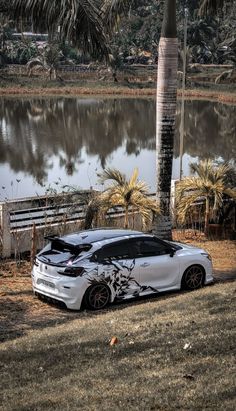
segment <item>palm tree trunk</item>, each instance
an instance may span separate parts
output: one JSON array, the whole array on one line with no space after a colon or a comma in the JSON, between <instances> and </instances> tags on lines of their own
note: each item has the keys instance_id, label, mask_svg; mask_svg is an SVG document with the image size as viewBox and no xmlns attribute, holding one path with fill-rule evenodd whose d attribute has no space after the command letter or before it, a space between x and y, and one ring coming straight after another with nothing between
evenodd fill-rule
<instances>
[{"instance_id":1,"label":"palm tree trunk","mask_svg":"<svg viewBox=\"0 0 236 411\"><path fill-rule=\"evenodd\" d=\"M207 236L209 233L209 220L210 210L209 199L210 198L206 197L205 214L204 231L205 235Z\"/></svg>"},{"instance_id":2,"label":"palm tree trunk","mask_svg":"<svg viewBox=\"0 0 236 411\"><path fill-rule=\"evenodd\" d=\"M178 41L176 31L176 0L166 0L161 36L159 44L158 61L157 98L156 130L157 170L157 199L160 205L162 215L154 218L153 232L161 238L168 239L172 239L172 225L170 209L171 195L171 182L174 138L175 130L176 104L177 86Z\"/></svg>"}]
</instances>

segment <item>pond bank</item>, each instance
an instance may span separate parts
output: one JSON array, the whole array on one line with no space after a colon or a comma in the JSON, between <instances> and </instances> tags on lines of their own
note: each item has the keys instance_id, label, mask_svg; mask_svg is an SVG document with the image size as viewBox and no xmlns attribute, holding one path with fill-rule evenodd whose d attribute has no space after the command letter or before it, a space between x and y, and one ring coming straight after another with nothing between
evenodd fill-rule
<instances>
[{"instance_id":1,"label":"pond bank","mask_svg":"<svg viewBox=\"0 0 236 411\"><path fill-rule=\"evenodd\" d=\"M71 86L33 87L16 86L2 87L0 89L0 96L7 96L15 95L22 96L39 96L37 95L46 96L74 96L85 95L83 96L92 95L117 96L127 96L131 97L142 96L144 97L155 96L156 90L155 88L131 88L124 86L112 86L102 87L95 85L97 86L90 85L86 87ZM236 93L230 93L227 91L206 90L197 88L195 89L187 89L185 92L185 97L190 99L191 98L212 100L227 103L236 104ZM182 91L178 89L178 96L182 96Z\"/></svg>"}]
</instances>

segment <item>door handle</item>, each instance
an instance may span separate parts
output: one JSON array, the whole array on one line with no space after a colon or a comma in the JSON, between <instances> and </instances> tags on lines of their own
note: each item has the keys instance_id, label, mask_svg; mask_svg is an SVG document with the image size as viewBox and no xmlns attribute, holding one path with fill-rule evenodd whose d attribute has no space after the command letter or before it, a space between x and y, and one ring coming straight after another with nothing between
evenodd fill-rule
<instances>
[{"instance_id":1,"label":"door handle","mask_svg":"<svg viewBox=\"0 0 236 411\"><path fill-rule=\"evenodd\" d=\"M146 262L140 265L142 267L148 267L150 264Z\"/></svg>"}]
</instances>

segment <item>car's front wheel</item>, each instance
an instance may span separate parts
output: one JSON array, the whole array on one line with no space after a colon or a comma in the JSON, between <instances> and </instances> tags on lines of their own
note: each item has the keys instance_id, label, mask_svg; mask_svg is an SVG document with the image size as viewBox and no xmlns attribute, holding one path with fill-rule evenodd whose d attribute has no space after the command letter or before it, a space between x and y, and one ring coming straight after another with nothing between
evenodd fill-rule
<instances>
[{"instance_id":1,"label":"car's front wheel","mask_svg":"<svg viewBox=\"0 0 236 411\"><path fill-rule=\"evenodd\" d=\"M192 265L185 271L182 280L182 284L181 284L183 289L192 290L194 290L200 288L204 284L205 272L203 268L199 265Z\"/></svg>"},{"instance_id":2,"label":"car's front wheel","mask_svg":"<svg viewBox=\"0 0 236 411\"><path fill-rule=\"evenodd\" d=\"M84 300L86 308L92 309L93 310L97 310L102 309L109 303L110 299L110 291L108 287L104 284L100 283L100 284L93 285L88 288L85 294Z\"/></svg>"}]
</instances>

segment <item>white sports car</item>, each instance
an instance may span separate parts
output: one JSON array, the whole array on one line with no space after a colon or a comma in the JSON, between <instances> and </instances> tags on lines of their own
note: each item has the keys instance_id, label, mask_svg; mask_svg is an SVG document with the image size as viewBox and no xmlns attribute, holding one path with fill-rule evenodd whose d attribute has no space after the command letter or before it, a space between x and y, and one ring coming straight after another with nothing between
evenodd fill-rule
<instances>
[{"instance_id":1,"label":"white sports car","mask_svg":"<svg viewBox=\"0 0 236 411\"><path fill-rule=\"evenodd\" d=\"M36 257L32 273L33 289L35 294L44 298L64 303L68 309L79 310L82 305L93 310L101 309L115 300L126 299L158 292L183 288L193 290L213 281L211 257L205 250L179 243L163 241L152 235L140 232L120 229L95 229L93 230L83 231L59 237L48 237L49 243Z\"/></svg>"}]
</instances>

